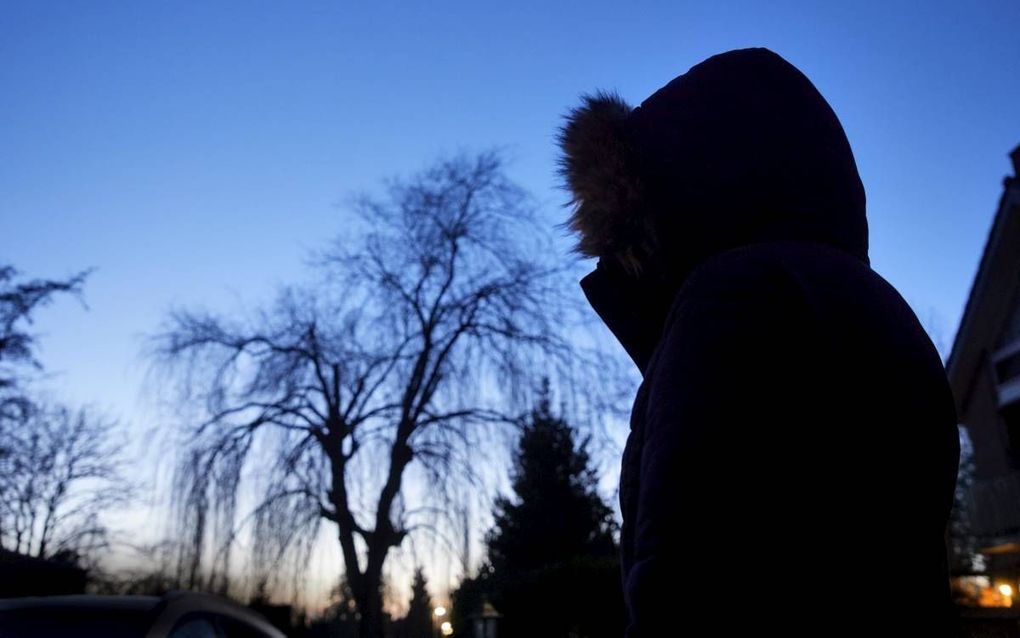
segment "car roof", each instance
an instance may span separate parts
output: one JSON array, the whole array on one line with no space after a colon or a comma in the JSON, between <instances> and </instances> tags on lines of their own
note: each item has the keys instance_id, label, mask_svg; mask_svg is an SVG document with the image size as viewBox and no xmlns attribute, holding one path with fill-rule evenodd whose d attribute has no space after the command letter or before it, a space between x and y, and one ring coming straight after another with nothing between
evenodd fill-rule
<instances>
[{"instance_id":1,"label":"car roof","mask_svg":"<svg viewBox=\"0 0 1020 638\"><path fill-rule=\"evenodd\" d=\"M27 609L38 609L55 608L66 609L71 608L146 611L153 609L161 602L161 598L153 596L118 596L96 595L63 595L61 596L27 597L0 599L0 611L9 611Z\"/></svg>"},{"instance_id":2,"label":"car roof","mask_svg":"<svg viewBox=\"0 0 1020 638\"><path fill-rule=\"evenodd\" d=\"M0 612L31 612L50 609L57 610L105 611L133 612L161 618L166 610L174 617L193 612L210 612L222 614L247 622L269 636L284 636L259 613L224 597L198 592L172 591L161 597L128 595L70 595L0 599Z\"/></svg>"}]
</instances>

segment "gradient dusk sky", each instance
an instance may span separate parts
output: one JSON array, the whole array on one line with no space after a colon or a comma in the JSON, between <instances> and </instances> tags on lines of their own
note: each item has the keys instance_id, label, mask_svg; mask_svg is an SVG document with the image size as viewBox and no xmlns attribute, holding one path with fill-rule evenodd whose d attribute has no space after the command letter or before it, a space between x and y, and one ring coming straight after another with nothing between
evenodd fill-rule
<instances>
[{"instance_id":1,"label":"gradient dusk sky","mask_svg":"<svg viewBox=\"0 0 1020 638\"><path fill-rule=\"evenodd\" d=\"M343 199L354 191L375 188L382 178L419 169L445 153L500 146L510 150L510 174L541 201L550 226L563 220L565 195L555 174L555 133L564 113L586 90L614 89L633 104L709 55L746 46L767 46L800 68L829 100L848 134L867 190L873 267L901 291L944 349L951 344L1010 163L1006 154L1020 142L1020 1L699 2L224 2L3 0L0 11L0 259L30 276L60 277L94 266L84 292L88 309L66 298L39 312L36 324L52 393L76 403L95 403L138 432L159 423L152 399L142 389L144 336L157 330L168 309L178 305L227 311L258 306L279 285L306 277L305 255L344 230Z\"/></svg>"}]
</instances>

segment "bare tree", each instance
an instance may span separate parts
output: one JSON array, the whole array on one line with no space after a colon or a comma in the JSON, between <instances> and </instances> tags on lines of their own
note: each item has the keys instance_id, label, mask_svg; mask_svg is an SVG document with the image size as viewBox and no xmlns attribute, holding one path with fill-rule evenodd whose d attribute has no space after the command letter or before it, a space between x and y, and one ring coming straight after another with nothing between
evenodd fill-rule
<instances>
[{"instance_id":1,"label":"bare tree","mask_svg":"<svg viewBox=\"0 0 1020 638\"><path fill-rule=\"evenodd\" d=\"M57 293L68 293L79 295L88 272L82 272L65 280L36 279L18 282L18 272L13 266L0 264L0 435L5 421L22 417L30 405L20 382L27 369L39 369L40 365L36 356L36 337L28 331L34 311L51 302Z\"/></svg>"},{"instance_id":2,"label":"bare tree","mask_svg":"<svg viewBox=\"0 0 1020 638\"><path fill-rule=\"evenodd\" d=\"M107 543L107 530L99 518L101 513L125 500L130 493L120 474L123 444L114 438L114 423L84 409L73 411L65 407L47 407L43 406L22 416L18 424L5 433L6 453L0 457L0 548L42 558L63 554L87 559Z\"/></svg>"},{"instance_id":3,"label":"bare tree","mask_svg":"<svg viewBox=\"0 0 1020 638\"><path fill-rule=\"evenodd\" d=\"M252 521L255 561L262 586L283 560L305 560L322 521L333 523L365 637L382 635L382 572L389 552L421 529L436 532L435 516L455 515L443 497L448 485L476 478L484 434L493 424L512 422L537 376L563 377L573 351L562 336L561 271L546 262L557 257L546 234L536 222L528 195L506 178L500 156L490 152L443 161L409 180L390 182L383 197L359 197L345 233L315 262L326 276L317 287L284 290L273 306L242 323L200 312L176 311L154 345L159 369L169 372L184 403L200 401L206 417L187 431L188 447L176 479L180 531L191 539L191 552L183 562L186 580L224 587L232 542L244 521ZM246 475L260 484L256 507L242 518L237 511L239 489ZM422 502L408 508L407 475L419 472Z\"/></svg>"},{"instance_id":4,"label":"bare tree","mask_svg":"<svg viewBox=\"0 0 1020 638\"><path fill-rule=\"evenodd\" d=\"M64 407L41 406L30 398L26 385L32 372L42 369L36 354L37 337L29 331L34 313L62 292L80 296L88 270L62 280L38 279L23 280L11 265L0 265L0 548L44 558L61 555L86 559L91 552L106 543L107 531L98 519L101 511L126 497L127 492L118 476L121 447L111 437L112 423L85 410L74 412Z\"/></svg>"}]
</instances>

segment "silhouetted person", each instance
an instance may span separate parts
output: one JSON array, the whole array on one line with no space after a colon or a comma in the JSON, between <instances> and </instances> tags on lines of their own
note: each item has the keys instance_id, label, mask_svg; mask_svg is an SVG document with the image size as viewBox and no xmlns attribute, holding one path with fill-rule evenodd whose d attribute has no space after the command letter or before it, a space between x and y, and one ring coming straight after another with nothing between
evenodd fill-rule
<instances>
[{"instance_id":1,"label":"silhouetted person","mask_svg":"<svg viewBox=\"0 0 1020 638\"><path fill-rule=\"evenodd\" d=\"M767 49L747 49L718 55L700 63L633 108L611 94L590 95L570 114L561 134L563 172L577 205L570 221L583 254L600 258L596 270L581 282L590 302L642 371L623 460L620 489L624 591L630 618L628 636L826 635L911 636L945 635L952 625L944 532L952 502L959 454L955 408L940 357L911 309L893 287L870 268L864 191L848 141L833 111L803 73Z\"/></svg>"}]
</instances>

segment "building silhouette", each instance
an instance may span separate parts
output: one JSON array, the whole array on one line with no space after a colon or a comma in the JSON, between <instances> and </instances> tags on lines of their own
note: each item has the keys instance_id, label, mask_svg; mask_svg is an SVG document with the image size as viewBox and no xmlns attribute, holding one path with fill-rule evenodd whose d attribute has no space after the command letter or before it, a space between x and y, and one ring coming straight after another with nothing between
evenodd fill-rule
<instances>
[{"instance_id":1,"label":"building silhouette","mask_svg":"<svg viewBox=\"0 0 1020 638\"><path fill-rule=\"evenodd\" d=\"M984 557L988 575L1005 591L1015 591L1020 577L1020 150L1020 145L1010 153L1015 175L1005 178L1003 191L947 364L947 371L956 401L959 419L969 435L973 449L973 479L966 501L967 516L975 548Z\"/></svg>"}]
</instances>

